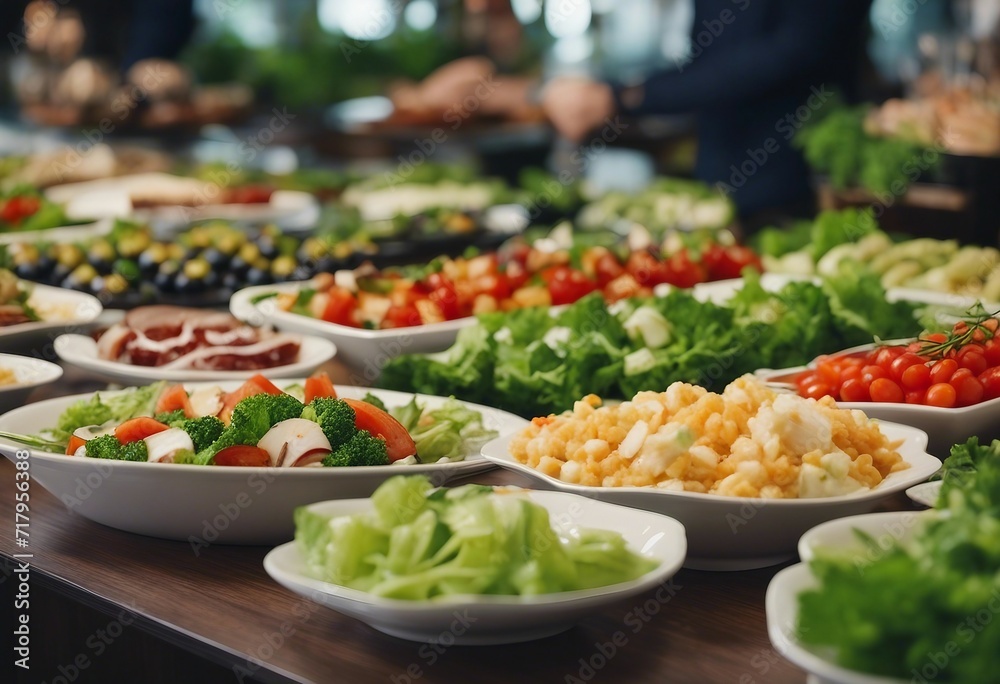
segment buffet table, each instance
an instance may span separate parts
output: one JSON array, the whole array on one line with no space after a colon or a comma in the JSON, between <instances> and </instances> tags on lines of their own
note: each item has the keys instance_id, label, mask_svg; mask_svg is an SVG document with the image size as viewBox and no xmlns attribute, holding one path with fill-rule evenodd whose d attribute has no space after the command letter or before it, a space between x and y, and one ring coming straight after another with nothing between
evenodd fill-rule
<instances>
[{"instance_id":1,"label":"buffet table","mask_svg":"<svg viewBox=\"0 0 1000 684\"><path fill-rule=\"evenodd\" d=\"M803 682L805 674L774 652L766 633L763 596L769 580L780 567L732 574L682 570L666 587L589 618L568 632L539 641L503 646L448 646L448 634L435 646L393 638L291 593L269 578L261 565L267 547L209 546L195 554L189 544L134 535L106 527L77 516L35 482L30 488L29 548L16 548L14 466L4 458L0 464L0 542L5 577L22 561L28 560L32 601L43 591L55 598L29 613L32 644L45 644L46 659L31 658L31 673L22 681L89 681L99 659L137 659L146 667L158 660L175 663L183 654L186 681L289 682L413 682L454 681L509 682L516 678L534 682L644 681L655 682ZM65 637L65 626L76 610L99 611L99 631ZM64 382L32 399L95 389L92 381L69 368ZM144 650L103 647L94 634L139 635ZM517 474L496 470L471 477L469 481L527 486L531 482ZM82 656L89 666L71 678L73 661ZM31 559L14 559L14 554L31 552ZM14 602L14 581L6 584Z\"/></svg>"}]
</instances>

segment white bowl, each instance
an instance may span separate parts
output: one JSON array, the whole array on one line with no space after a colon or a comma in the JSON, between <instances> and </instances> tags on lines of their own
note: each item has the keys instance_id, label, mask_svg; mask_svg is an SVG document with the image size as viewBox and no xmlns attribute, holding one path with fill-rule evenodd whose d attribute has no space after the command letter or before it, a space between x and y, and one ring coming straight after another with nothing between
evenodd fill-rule
<instances>
[{"instance_id":1,"label":"white bowl","mask_svg":"<svg viewBox=\"0 0 1000 684\"><path fill-rule=\"evenodd\" d=\"M196 551L200 544L276 544L293 538L292 512L297 506L337 498L355 498L369 495L386 479L396 474L427 474L436 485L493 467L490 462L471 452L461 462L340 468L269 468L206 466L115 461L71 456L31 449L31 477L65 503L70 511L111 527L150 536L191 542ZM0 415L0 431L22 434L34 434L52 426L57 417L74 402L93 395L84 394L37 402ZM497 409L466 404L482 413L484 426L505 434L521 429L527 421ZM339 396L359 398L370 392L392 407L410 402L414 394L337 385ZM0 438L0 451L13 461L25 447L19 443ZM417 395L421 402L432 407L446 401L442 398ZM218 383L223 389L234 390L240 382ZM207 383L191 383L186 386L191 390Z\"/></svg>"},{"instance_id":2,"label":"white bowl","mask_svg":"<svg viewBox=\"0 0 1000 684\"><path fill-rule=\"evenodd\" d=\"M91 322L101 314L103 307L98 299L92 295L72 290L32 283L28 303L38 314L42 320L0 327L0 340L7 342L21 336L82 326Z\"/></svg>"},{"instance_id":3,"label":"white bowl","mask_svg":"<svg viewBox=\"0 0 1000 684\"><path fill-rule=\"evenodd\" d=\"M767 589L765 601L768 634L774 648L787 659L810 673L810 681L819 684L905 684L909 681L872 675L848 669L834 663L830 652L822 653L811 650L800 643L796 631L798 615L798 595L804 591L816 588L818 584L808 565L800 562L782 570L773 577Z\"/></svg>"},{"instance_id":4,"label":"white bowl","mask_svg":"<svg viewBox=\"0 0 1000 684\"><path fill-rule=\"evenodd\" d=\"M846 553L867 555L868 551L855 532L862 532L869 537L884 551L899 542L907 540L927 521L938 514L934 511L891 511L852 516L829 521L812 528L802 535L798 543L798 555L803 562L808 562L815 557L818 549L835 549Z\"/></svg>"},{"instance_id":5,"label":"white bowl","mask_svg":"<svg viewBox=\"0 0 1000 684\"><path fill-rule=\"evenodd\" d=\"M0 232L0 245L6 245L20 243L53 242L73 242L106 235L112 231L113 221L105 218L77 225L55 227L41 230L19 231Z\"/></svg>"},{"instance_id":6,"label":"white bowl","mask_svg":"<svg viewBox=\"0 0 1000 684\"><path fill-rule=\"evenodd\" d=\"M799 536L811 527L831 519L868 512L894 493L925 480L940 468L940 461L925 452L926 433L912 427L883 423L880 429L892 440L904 440L898 451L911 468L888 475L875 489L834 497L802 499L774 499L742 498L641 487L595 487L572 484L553 478L517 461L509 454L508 447L513 435L491 441L483 447L483 455L498 465L527 474L559 490L571 492L601 500L665 514L678 519L687 529L689 552L686 567L709 570L740 570L770 566L792 558Z\"/></svg>"},{"instance_id":7,"label":"white bowl","mask_svg":"<svg viewBox=\"0 0 1000 684\"><path fill-rule=\"evenodd\" d=\"M669 517L589 500L569 494L523 490L515 495L526 497L548 509L553 526L561 536L571 534L575 528L596 528L620 532L630 548L659 562L659 566L633 581L588 590L527 597L513 596L457 596L428 601L409 601L384 598L309 577L295 541L274 549L264 559L265 570L279 583L294 592L368 624L376 630L408 640L426 641L450 635L456 644L504 644L538 639L564 631L585 616L609 607L627 598L663 585L654 599L664 603L676 590L666 583L682 565L686 549L684 526ZM372 509L370 499L316 503L320 511L334 515L345 515ZM467 619L456 626L456 615Z\"/></svg>"},{"instance_id":8,"label":"white bowl","mask_svg":"<svg viewBox=\"0 0 1000 684\"><path fill-rule=\"evenodd\" d=\"M253 325L261 325L268 323L281 330L319 336L333 341L337 346L339 359L350 367L359 384L373 383L390 360L402 354L439 352L451 347L461 329L476 323L476 317L467 317L455 320L410 327L379 330L364 329L341 325L282 310L278 307L274 297L255 303L251 300L261 295L276 292L295 292L312 286L309 282L248 287L237 292L230 299L230 311L234 316Z\"/></svg>"},{"instance_id":9,"label":"white bowl","mask_svg":"<svg viewBox=\"0 0 1000 684\"><path fill-rule=\"evenodd\" d=\"M975 435L986 441L1000 437L1000 397L970 406L950 408L902 403L862 402L837 402L839 408L861 410L870 418L917 427L927 432L929 437L929 452L942 459L947 458L953 445L963 443ZM784 388L795 391L795 377L815 367L815 362L808 365L777 370L761 369L755 372L755 376L772 386ZM876 344L868 344L847 349L830 356L843 356L874 349ZM885 344L907 343L911 340L893 340Z\"/></svg>"},{"instance_id":10,"label":"white bowl","mask_svg":"<svg viewBox=\"0 0 1000 684\"><path fill-rule=\"evenodd\" d=\"M60 366L44 360L11 354L0 354L0 369L10 369L15 373L16 383L8 385L0 385L0 412L7 411L21 405L31 392L38 387L53 383L62 376L63 370Z\"/></svg>"},{"instance_id":11,"label":"white bowl","mask_svg":"<svg viewBox=\"0 0 1000 684\"><path fill-rule=\"evenodd\" d=\"M931 508L935 508L943 483L941 480L937 480L919 484L907 489L906 494L911 500L918 504Z\"/></svg>"},{"instance_id":12,"label":"white bowl","mask_svg":"<svg viewBox=\"0 0 1000 684\"><path fill-rule=\"evenodd\" d=\"M153 366L141 366L98 358L97 343L92 337L78 334L60 335L54 342L55 351L62 360L111 381L125 385L154 382L160 380L175 382L196 381L216 381L245 379L256 373L266 374L271 379L290 378L307 376L319 366L334 357L337 349L332 342L315 336L303 336L297 362L258 371L237 371L182 369L165 369Z\"/></svg>"}]
</instances>

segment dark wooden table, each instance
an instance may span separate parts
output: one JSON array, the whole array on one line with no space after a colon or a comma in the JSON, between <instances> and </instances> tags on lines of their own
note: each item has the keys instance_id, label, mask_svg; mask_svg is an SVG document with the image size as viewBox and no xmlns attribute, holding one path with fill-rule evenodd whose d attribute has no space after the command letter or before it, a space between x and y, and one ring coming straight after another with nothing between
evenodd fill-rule
<instances>
[{"instance_id":1,"label":"dark wooden table","mask_svg":"<svg viewBox=\"0 0 1000 684\"><path fill-rule=\"evenodd\" d=\"M418 644L383 635L360 622L309 602L271 581L261 565L268 548L212 546L195 556L188 544L140 536L105 527L69 512L61 502L34 482L30 490L30 543L27 549L15 548L15 469L5 459L0 466L0 552L5 609L13 604L19 586L14 553L29 552L31 671L16 670L18 681L63 684L92 681L277 682L509 682L513 681L575 683L588 682L803 682L806 675L772 650L765 629L764 592L777 568L737 573L716 573L682 570L672 581L673 596L658 603L654 591L589 618L568 632L539 641L505 646L477 647ZM470 479L485 483L530 484L522 476L493 470ZM79 389L81 378L71 374L55 393ZM8 647L0 658L13 660Z\"/></svg>"}]
</instances>

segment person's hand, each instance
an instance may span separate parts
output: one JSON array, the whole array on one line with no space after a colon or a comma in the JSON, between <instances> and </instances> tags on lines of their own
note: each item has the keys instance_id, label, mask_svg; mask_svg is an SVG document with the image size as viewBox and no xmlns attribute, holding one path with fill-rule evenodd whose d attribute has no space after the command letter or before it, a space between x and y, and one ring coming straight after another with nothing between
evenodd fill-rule
<instances>
[{"instance_id":1,"label":"person's hand","mask_svg":"<svg viewBox=\"0 0 1000 684\"><path fill-rule=\"evenodd\" d=\"M572 77L562 77L554 80L546 85L542 93L542 106L548 118L559 134L574 142L579 142L586 135L602 124L615 110L615 102L610 86L584 78Z\"/></svg>"},{"instance_id":2,"label":"person's hand","mask_svg":"<svg viewBox=\"0 0 1000 684\"><path fill-rule=\"evenodd\" d=\"M494 66L490 60L480 57L469 57L456 60L441 67L429 75L418 87L422 105L427 109L443 111L456 106L461 106L466 97L477 97L476 92L477 88L483 89L485 83L487 87L495 72Z\"/></svg>"}]
</instances>

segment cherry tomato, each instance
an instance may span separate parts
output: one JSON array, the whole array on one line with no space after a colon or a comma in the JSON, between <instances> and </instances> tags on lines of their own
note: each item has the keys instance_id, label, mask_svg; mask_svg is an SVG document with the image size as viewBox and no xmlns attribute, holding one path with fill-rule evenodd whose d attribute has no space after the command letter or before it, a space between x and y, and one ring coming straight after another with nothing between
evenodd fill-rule
<instances>
[{"instance_id":1,"label":"cherry tomato","mask_svg":"<svg viewBox=\"0 0 1000 684\"><path fill-rule=\"evenodd\" d=\"M338 287L333 287L327 293L329 298L322 315L322 319L331 323L356 327L357 325L354 319L354 314L358 305L357 298L348 290Z\"/></svg>"},{"instance_id":2,"label":"cherry tomato","mask_svg":"<svg viewBox=\"0 0 1000 684\"><path fill-rule=\"evenodd\" d=\"M897 383L888 378L878 378L872 381L869 389L872 401L884 403L899 403L904 401L905 397L903 390Z\"/></svg>"},{"instance_id":3,"label":"cherry tomato","mask_svg":"<svg viewBox=\"0 0 1000 684\"><path fill-rule=\"evenodd\" d=\"M743 269L749 266L755 269L759 272L763 272L763 268L760 258L749 248L742 246L732 246L726 247L714 242L702 252L701 263L707 270L708 279L713 280L732 279L741 277Z\"/></svg>"},{"instance_id":4,"label":"cherry tomato","mask_svg":"<svg viewBox=\"0 0 1000 684\"><path fill-rule=\"evenodd\" d=\"M440 273L431 273L426 280L426 284L430 291L428 298L437 305L446 320L453 320L462 317L459 301L455 286L449 278Z\"/></svg>"},{"instance_id":5,"label":"cherry tomato","mask_svg":"<svg viewBox=\"0 0 1000 684\"><path fill-rule=\"evenodd\" d=\"M984 390L984 400L988 400L1000 397L1000 367L994 367L987 370L978 376L978 379L983 386Z\"/></svg>"},{"instance_id":6,"label":"cherry tomato","mask_svg":"<svg viewBox=\"0 0 1000 684\"><path fill-rule=\"evenodd\" d=\"M961 368L970 370L973 375L978 375L986 370L990 366L984 355L975 351L960 354L958 361Z\"/></svg>"},{"instance_id":7,"label":"cherry tomato","mask_svg":"<svg viewBox=\"0 0 1000 684\"><path fill-rule=\"evenodd\" d=\"M686 249L682 249L667 259L666 264L666 277L664 282L679 288L690 288L699 283L707 281L707 274L704 268L691 260Z\"/></svg>"},{"instance_id":8,"label":"cherry tomato","mask_svg":"<svg viewBox=\"0 0 1000 684\"><path fill-rule=\"evenodd\" d=\"M870 386L874 380L882 378L887 378L888 374L884 368L878 365L868 365L863 367L861 377L861 381L866 388L870 388Z\"/></svg>"},{"instance_id":9,"label":"cherry tomato","mask_svg":"<svg viewBox=\"0 0 1000 684\"><path fill-rule=\"evenodd\" d=\"M357 429L367 431L374 436L384 439L386 443L388 457L391 462L416 454L416 447L412 438L403 425L388 413L373 405L363 401L345 398L344 401L350 405L355 411L355 424Z\"/></svg>"},{"instance_id":10,"label":"cherry tomato","mask_svg":"<svg viewBox=\"0 0 1000 684\"><path fill-rule=\"evenodd\" d=\"M937 362L931 367L930 380L932 384L936 384L947 383L958 368L958 363L953 359L946 358Z\"/></svg>"},{"instance_id":11,"label":"cherry tomato","mask_svg":"<svg viewBox=\"0 0 1000 684\"><path fill-rule=\"evenodd\" d=\"M234 445L220 450L213 458L213 464L220 466L262 467L271 465L270 456L267 451L256 446L246 445Z\"/></svg>"},{"instance_id":12,"label":"cherry tomato","mask_svg":"<svg viewBox=\"0 0 1000 684\"><path fill-rule=\"evenodd\" d=\"M625 269L614 254L609 251L604 251L595 263L595 276L600 287L603 288L609 283L625 273Z\"/></svg>"},{"instance_id":13,"label":"cherry tomato","mask_svg":"<svg viewBox=\"0 0 1000 684\"><path fill-rule=\"evenodd\" d=\"M910 391L926 389L930 384L930 378L931 370L925 363L918 363L907 367L903 372L900 381L903 388Z\"/></svg>"},{"instance_id":14,"label":"cherry tomato","mask_svg":"<svg viewBox=\"0 0 1000 684\"><path fill-rule=\"evenodd\" d=\"M994 337L986 342L984 345L984 355L990 367L996 366L1000 366L1000 337ZM989 319L993 321L997 319Z\"/></svg>"},{"instance_id":15,"label":"cherry tomato","mask_svg":"<svg viewBox=\"0 0 1000 684\"><path fill-rule=\"evenodd\" d=\"M523 286L529 280L530 275L522 262L514 261L506 264L502 272L505 276L511 292Z\"/></svg>"},{"instance_id":16,"label":"cherry tomato","mask_svg":"<svg viewBox=\"0 0 1000 684\"><path fill-rule=\"evenodd\" d=\"M875 351L873 356L870 361L871 365L879 366L887 371L890 370L892 363L895 359L905 353L905 348L897 347L881 347Z\"/></svg>"},{"instance_id":17,"label":"cherry tomato","mask_svg":"<svg viewBox=\"0 0 1000 684\"><path fill-rule=\"evenodd\" d=\"M921 358L915 354L905 352L894 359L890 366L890 375L897 381L901 379L903 374L907 368L914 365L921 364Z\"/></svg>"},{"instance_id":18,"label":"cherry tomato","mask_svg":"<svg viewBox=\"0 0 1000 684\"><path fill-rule=\"evenodd\" d=\"M665 263L649 252L644 250L632 252L626 262L625 269L640 285L649 287L668 282L670 275Z\"/></svg>"},{"instance_id":19,"label":"cherry tomato","mask_svg":"<svg viewBox=\"0 0 1000 684\"><path fill-rule=\"evenodd\" d=\"M816 382L807 386L800 393L803 397L814 399L819 399L825 396L830 396L832 393L830 386L823 382Z\"/></svg>"},{"instance_id":20,"label":"cherry tomato","mask_svg":"<svg viewBox=\"0 0 1000 684\"><path fill-rule=\"evenodd\" d=\"M476 289L478 293L487 294L493 297L499 302L510 297L512 291L509 279L505 273L497 273L483 276L476 281Z\"/></svg>"},{"instance_id":21,"label":"cherry tomato","mask_svg":"<svg viewBox=\"0 0 1000 684\"><path fill-rule=\"evenodd\" d=\"M41 206L39 198L28 196L14 196L0 206L0 219L10 224L18 224L23 220L35 214Z\"/></svg>"},{"instance_id":22,"label":"cherry tomato","mask_svg":"<svg viewBox=\"0 0 1000 684\"><path fill-rule=\"evenodd\" d=\"M949 384L956 390L956 406L970 406L979 403L983 399L985 392L983 385L976 377L968 376L961 376L957 373L953 377Z\"/></svg>"},{"instance_id":23,"label":"cherry tomato","mask_svg":"<svg viewBox=\"0 0 1000 684\"><path fill-rule=\"evenodd\" d=\"M840 389L840 400L847 402L866 402L871 399L869 390L859 378L853 378L844 382Z\"/></svg>"},{"instance_id":24,"label":"cherry tomato","mask_svg":"<svg viewBox=\"0 0 1000 684\"><path fill-rule=\"evenodd\" d=\"M957 393L954 387L946 382L940 382L932 385L928 388L925 401L927 405L941 407L950 408L956 406L957 397Z\"/></svg>"},{"instance_id":25,"label":"cherry tomato","mask_svg":"<svg viewBox=\"0 0 1000 684\"><path fill-rule=\"evenodd\" d=\"M839 386L841 375L840 365L835 361L831 359L825 359L817 361L817 372L819 376L824 382L833 387Z\"/></svg>"},{"instance_id":26,"label":"cherry tomato","mask_svg":"<svg viewBox=\"0 0 1000 684\"><path fill-rule=\"evenodd\" d=\"M169 387L163 391L157 401L155 409L155 413L168 413L177 410L183 410L185 416L189 418L194 417L194 410L191 404L189 396L183 385L177 384Z\"/></svg>"},{"instance_id":27,"label":"cherry tomato","mask_svg":"<svg viewBox=\"0 0 1000 684\"><path fill-rule=\"evenodd\" d=\"M553 305L571 304L597 289L597 284L587 278L583 273L567 266L556 266L546 270L542 276L547 285Z\"/></svg>"},{"instance_id":28,"label":"cherry tomato","mask_svg":"<svg viewBox=\"0 0 1000 684\"><path fill-rule=\"evenodd\" d=\"M926 396L926 390L922 389L917 390L910 390L905 393L905 403L921 405L925 404Z\"/></svg>"}]
</instances>

